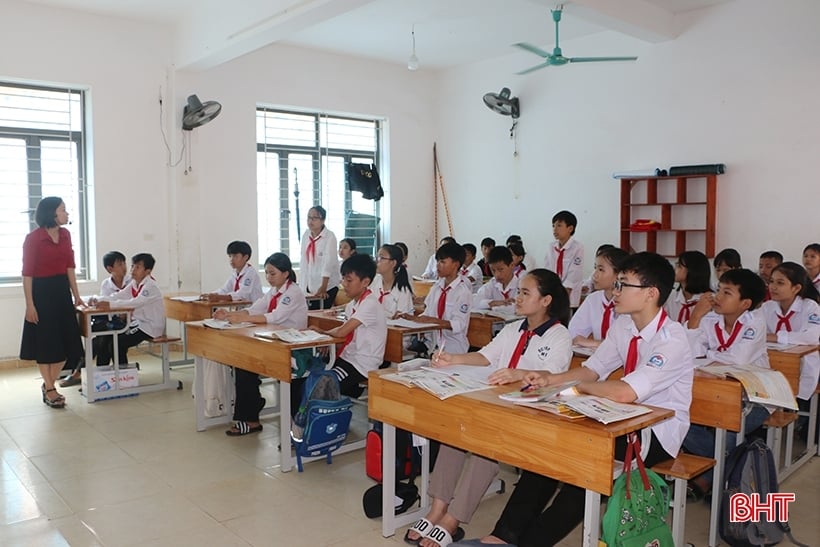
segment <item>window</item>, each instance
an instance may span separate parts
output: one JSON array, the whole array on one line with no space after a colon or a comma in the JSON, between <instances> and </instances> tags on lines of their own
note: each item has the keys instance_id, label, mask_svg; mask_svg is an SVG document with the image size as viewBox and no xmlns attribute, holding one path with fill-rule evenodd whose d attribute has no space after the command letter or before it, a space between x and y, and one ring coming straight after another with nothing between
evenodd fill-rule
<instances>
[{"instance_id":1,"label":"window","mask_svg":"<svg viewBox=\"0 0 820 547\"><path fill-rule=\"evenodd\" d=\"M71 233L77 266L76 271L78 279L88 279L88 224L86 162L86 148L84 136L84 114L85 94L83 90L22 85L0 82L0 282L19 282L21 278L23 240L28 233L37 227L34 217L36 206L42 197L55 195L61 197L65 203L72 222L67 228Z\"/></svg>"},{"instance_id":2,"label":"window","mask_svg":"<svg viewBox=\"0 0 820 547\"><path fill-rule=\"evenodd\" d=\"M299 263L301 248L300 238L306 227L307 212L314 205L322 205L327 211L326 225L338 238L353 237L362 247L361 251L372 255L379 214L379 202L362 198L360 193L352 193L346 188L345 163L372 163L378 165L380 134L379 120L333 116L320 113L297 112L257 108L257 185L260 264L271 253L279 251L286 253L295 265ZM368 229L347 230L347 219L352 216L372 219Z\"/></svg>"}]
</instances>

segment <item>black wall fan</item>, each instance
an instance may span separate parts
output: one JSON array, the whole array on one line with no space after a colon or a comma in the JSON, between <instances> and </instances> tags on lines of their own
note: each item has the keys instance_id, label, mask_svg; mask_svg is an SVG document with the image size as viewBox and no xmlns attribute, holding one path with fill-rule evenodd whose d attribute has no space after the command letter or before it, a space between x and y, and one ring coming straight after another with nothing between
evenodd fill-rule
<instances>
[{"instance_id":1,"label":"black wall fan","mask_svg":"<svg viewBox=\"0 0 820 547\"><path fill-rule=\"evenodd\" d=\"M511 97L511 92L509 88L503 87L499 93L486 93L483 97L484 103L492 110L502 115L509 116L516 120L520 115L520 110L519 99L516 97Z\"/></svg>"},{"instance_id":2,"label":"black wall fan","mask_svg":"<svg viewBox=\"0 0 820 547\"><path fill-rule=\"evenodd\" d=\"M222 107L220 103L212 101L201 102L195 94L188 97L186 106L184 107L182 123L183 130L190 131L209 122L219 115Z\"/></svg>"}]
</instances>

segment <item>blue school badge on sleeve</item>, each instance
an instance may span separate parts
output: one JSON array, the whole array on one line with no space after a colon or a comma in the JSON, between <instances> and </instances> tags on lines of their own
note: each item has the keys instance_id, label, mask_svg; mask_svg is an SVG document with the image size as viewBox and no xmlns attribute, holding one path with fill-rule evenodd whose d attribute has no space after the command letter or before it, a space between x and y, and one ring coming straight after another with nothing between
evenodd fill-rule
<instances>
[{"instance_id":1,"label":"blue school badge on sleeve","mask_svg":"<svg viewBox=\"0 0 820 547\"><path fill-rule=\"evenodd\" d=\"M749 327L744 330L742 338L747 340L751 340L754 339L756 332L754 328L753 327Z\"/></svg>"},{"instance_id":2,"label":"blue school badge on sleeve","mask_svg":"<svg viewBox=\"0 0 820 547\"><path fill-rule=\"evenodd\" d=\"M287 296L284 296L282 299L282 304L284 305L288 305L291 301L291 297Z\"/></svg>"},{"instance_id":3,"label":"blue school badge on sleeve","mask_svg":"<svg viewBox=\"0 0 820 547\"><path fill-rule=\"evenodd\" d=\"M246 278L243 282L243 285L247 287L248 285L249 287L251 283L251 279L250 278Z\"/></svg>"},{"instance_id":4,"label":"blue school badge on sleeve","mask_svg":"<svg viewBox=\"0 0 820 547\"><path fill-rule=\"evenodd\" d=\"M149 297L151 292L144 287L141 291L141 295L142 293L145 297Z\"/></svg>"},{"instance_id":5,"label":"blue school badge on sleeve","mask_svg":"<svg viewBox=\"0 0 820 547\"><path fill-rule=\"evenodd\" d=\"M820 315L816 314L817 313L811 313L808 318L808 322L814 324L820 324Z\"/></svg>"},{"instance_id":6,"label":"blue school badge on sleeve","mask_svg":"<svg viewBox=\"0 0 820 547\"><path fill-rule=\"evenodd\" d=\"M576 265L580 265L582 261L582 258L579 256L574 258L573 263Z\"/></svg>"},{"instance_id":7,"label":"blue school badge on sleeve","mask_svg":"<svg viewBox=\"0 0 820 547\"><path fill-rule=\"evenodd\" d=\"M469 305L465 303L460 306L460 311L463 313L467 313L469 309Z\"/></svg>"},{"instance_id":8,"label":"blue school badge on sleeve","mask_svg":"<svg viewBox=\"0 0 820 547\"><path fill-rule=\"evenodd\" d=\"M664 365L666 361L665 357L661 354L653 354L648 360L646 364L652 366L656 368L660 368Z\"/></svg>"}]
</instances>

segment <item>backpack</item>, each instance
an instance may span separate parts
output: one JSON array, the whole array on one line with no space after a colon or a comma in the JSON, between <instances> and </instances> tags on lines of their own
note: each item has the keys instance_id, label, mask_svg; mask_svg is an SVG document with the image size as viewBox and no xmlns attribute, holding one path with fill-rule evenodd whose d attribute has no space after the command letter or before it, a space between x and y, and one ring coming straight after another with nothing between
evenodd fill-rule
<instances>
[{"instance_id":1,"label":"backpack","mask_svg":"<svg viewBox=\"0 0 820 547\"><path fill-rule=\"evenodd\" d=\"M787 522L767 522L764 518L759 521L730 522L730 499L733 494L740 493L748 494L757 493L763 501L768 494L778 492L778 485L776 469L771 450L761 438L742 443L733 449L727 460L725 485L722 493L719 531L721 538L733 547L747 547L776 545L787 535L794 545L803 545L794 540Z\"/></svg>"},{"instance_id":2,"label":"backpack","mask_svg":"<svg viewBox=\"0 0 820 547\"><path fill-rule=\"evenodd\" d=\"M651 470L646 469L640 455L640 445L634 436L628 443L624 465L624 472L614 483L612 495L609 499L603 519L603 539L608 547L674 547L672 535L666 520L669 509L669 487L659 475ZM632 464L633 458L637 463L638 473L632 473Z\"/></svg>"},{"instance_id":3,"label":"backpack","mask_svg":"<svg viewBox=\"0 0 820 547\"><path fill-rule=\"evenodd\" d=\"M348 433L352 414L350 399L341 395L339 381L335 373L323 368L311 370L303 386L302 401L298 412L294 418L290 437L295 450L298 471L303 472L302 457L327 456L327 464L332 463L332 452L340 448L344 442Z\"/></svg>"}]
</instances>

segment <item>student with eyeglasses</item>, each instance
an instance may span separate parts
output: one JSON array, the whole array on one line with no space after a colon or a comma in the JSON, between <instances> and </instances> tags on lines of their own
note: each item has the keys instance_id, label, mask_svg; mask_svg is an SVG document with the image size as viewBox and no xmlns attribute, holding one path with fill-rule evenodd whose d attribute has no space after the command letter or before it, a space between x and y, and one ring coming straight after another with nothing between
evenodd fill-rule
<instances>
[{"instance_id":1,"label":"student with eyeglasses","mask_svg":"<svg viewBox=\"0 0 820 547\"><path fill-rule=\"evenodd\" d=\"M376 258L376 274L372 284L374 292L378 295L379 302L383 307L387 319L395 319L401 314L412 314L414 310L413 301L413 293L406 267L403 262L403 252L397 245L385 244L379 248Z\"/></svg>"},{"instance_id":2,"label":"student with eyeglasses","mask_svg":"<svg viewBox=\"0 0 820 547\"><path fill-rule=\"evenodd\" d=\"M325 227L325 222L327 215L326 210L321 206L315 205L308 211L307 222L307 228L301 237L301 257L299 283L306 295L318 297L322 300L310 300L309 309L327 309L333 306L341 278L337 252L338 246L335 234Z\"/></svg>"}]
</instances>

